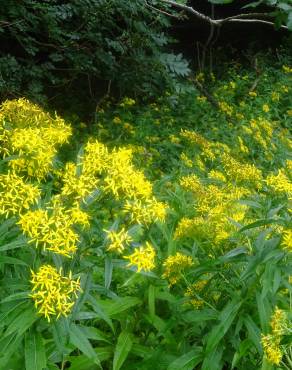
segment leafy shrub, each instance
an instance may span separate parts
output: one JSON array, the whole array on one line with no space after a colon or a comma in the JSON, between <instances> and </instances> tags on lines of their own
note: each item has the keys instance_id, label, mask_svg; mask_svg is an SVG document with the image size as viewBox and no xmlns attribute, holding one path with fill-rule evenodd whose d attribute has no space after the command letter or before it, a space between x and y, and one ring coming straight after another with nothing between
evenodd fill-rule
<instances>
[{"instance_id":1,"label":"leafy shrub","mask_svg":"<svg viewBox=\"0 0 292 370\"><path fill-rule=\"evenodd\" d=\"M151 9L145 6L145 2L141 0L127 2L102 0L61 2L57 1L25 1L21 2L10 0L1 10L1 19L5 20L0 25L2 51L0 59L0 71L1 75L0 92L2 98L24 94L38 100L43 99L48 93L55 94L57 88L77 85L79 90L87 91L86 97L95 100L111 86L121 94L127 93L134 95L159 92L172 81L172 76L182 76L188 73L187 64L180 55L173 55L165 50L171 39L165 32L169 24L167 17L153 13Z\"/></svg>"}]
</instances>

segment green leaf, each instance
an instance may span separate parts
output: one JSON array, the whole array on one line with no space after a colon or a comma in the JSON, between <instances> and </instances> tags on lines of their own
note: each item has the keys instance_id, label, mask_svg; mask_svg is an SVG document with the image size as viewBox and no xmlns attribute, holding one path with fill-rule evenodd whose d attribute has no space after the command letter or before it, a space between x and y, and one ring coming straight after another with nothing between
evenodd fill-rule
<instances>
[{"instance_id":1,"label":"green leaf","mask_svg":"<svg viewBox=\"0 0 292 370\"><path fill-rule=\"evenodd\" d=\"M29 293L30 295L31 291L25 291L27 292L23 292L12 294L9 296L0 301L1 304L18 300L24 300L29 298Z\"/></svg>"},{"instance_id":2,"label":"green leaf","mask_svg":"<svg viewBox=\"0 0 292 370\"><path fill-rule=\"evenodd\" d=\"M34 307L29 306L26 310L20 312L18 316L11 322L7 329L5 333L5 336L15 332L17 332L18 337L19 336L25 333L26 330L31 327L36 320L38 320Z\"/></svg>"},{"instance_id":3,"label":"green leaf","mask_svg":"<svg viewBox=\"0 0 292 370\"><path fill-rule=\"evenodd\" d=\"M113 363L113 370L119 370L126 359L131 349L133 343L132 342L131 335L130 333L126 331L122 331L119 336L118 339L117 344L115 348Z\"/></svg>"},{"instance_id":4,"label":"green leaf","mask_svg":"<svg viewBox=\"0 0 292 370\"><path fill-rule=\"evenodd\" d=\"M26 333L25 338L25 364L26 370L43 370L46 366L46 356L42 338L40 334L34 330L30 330Z\"/></svg>"},{"instance_id":5,"label":"green leaf","mask_svg":"<svg viewBox=\"0 0 292 370\"><path fill-rule=\"evenodd\" d=\"M232 301L228 303L220 314L219 317L220 323L213 328L208 338L206 348L207 353L209 353L214 350L217 345L224 336L230 327L238 312L238 311L241 306L242 302L238 302L237 300L232 300Z\"/></svg>"},{"instance_id":6,"label":"green leaf","mask_svg":"<svg viewBox=\"0 0 292 370\"><path fill-rule=\"evenodd\" d=\"M99 301L92 296L88 296L88 301L97 315L107 323L110 327L113 332L114 332L114 327L111 319L107 313L104 309L99 303Z\"/></svg>"},{"instance_id":7,"label":"green leaf","mask_svg":"<svg viewBox=\"0 0 292 370\"><path fill-rule=\"evenodd\" d=\"M249 337L257 349L260 354L262 354L261 337L261 332L257 325L254 322L252 318L248 315L244 318L244 323L247 329Z\"/></svg>"},{"instance_id":8,"label":"green leaf","mask_svg":"<svg viewBox=\"0 0 292 370\"><path fill-rule=\"evenodd\" d=\"M195 349L186 353L175 360L168 366L167 370L193 370L195 366L196 366L201 362L203 357L201 349Z\"/></svg>"},{"instance_id":9,"label":"green leaf","mask_svg":"<svg viewBox=\"0 0 292 370\"><path fill-rule=\"evenodd\" d=\"M13 257L5 256L0 256L0 265L1 263L3 264L7 264L20 265L27 266L27 265L24 261Z\"/></svg>"},{"instance_id":10,"label":"green leaf","mask_svg":"<svg viewBox=\"0 0 292 370\"><path fill-rule=\"evenodd\" d=\"M149 312L150 316L155 315L155 286L151 285L150 285L148 289L148 302Z\"/></svg>"},{"instance_id":11,"label":"green leaf","mask_svg":"<svg viewBox=\"0 0 292 370\"><path fill-rule=\"evenodd\" d=\"M141 300L135 297L122 297L124 298L119 298L112 300L105 301L101 301L99 302L110 317L119 314L124 311L125 311L130 308L139 304L141 304Z\"/></svg>"},{"instance_id":12,"label":"green leaf","mask_svg":"<svg viewBox=\"0 0 292 370\"><path fill-rule=\"evenodd\" d=\"M27 242L25 238L23 237L21 237L13 241L6 244L0 246L0 252L1 252L14 249L20 248L24 246L27 246Z\"/></svg>"},{"instance_id":13,"label":"green leaf","mask_svg":"<svg viewBox=\"0 0 292 370\"><path fill-rule=\"evenodd\" d=\"M91 344L82 330L81 327L72 323L70 327L70 342L75 346L85 355L89 358L93 360L93 362L101 367L98 357Z\"/></svg>"},{"instance_id":14,"label":"green leaf","mask_svg":"<svg viewBox=\"0 0 292 370\"><path fill-rule=\"evenodd\" d=\"M276 219L270 218L272 219L262 219L245 226L238 231L241 232L242 232L250 229L259 227L269 225L275 223L282 224L281 220L280 219Z\"/></svg>"},{"instance_id":15,"label":"green leaf","mask_svg":"<svg viewBox=\"0 0 292 370\"><path fill-rule=\"evenodd\" d=\"M109 289L111 284L112 278L113 265L111 257L107 256L106 255L105 262L105 266L104 281L104 285L106 289Z\"/></svg>"}]
</instances>

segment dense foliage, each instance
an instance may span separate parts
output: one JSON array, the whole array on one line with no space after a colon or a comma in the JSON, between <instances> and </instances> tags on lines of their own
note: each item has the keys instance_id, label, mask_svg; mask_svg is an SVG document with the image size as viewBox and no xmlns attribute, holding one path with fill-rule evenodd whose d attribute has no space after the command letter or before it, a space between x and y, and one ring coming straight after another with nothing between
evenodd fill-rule
<instances>
[{"instance_id":1,"label":"dense foliage","mask_svg":"<svg viewBox=\"0 0 292 370\"><path fill-rule=\"evenodd\" d=\"M49 114L25 99L9 100L2 104L0 112L1 161L0 166L0 259L1 271L0 320L1 334L0 358L2 368L30 370L54 369L87 370L100 369L211 370L230 369L247 370L290 369L292 364L291 263L291 139L289 132L292 120L291 101L291 59L277 55L281 60L272 67L260 60L261 76L235 62L230 65L227 73L218 80L214 74L199 73L193 78L207 86L218 103L217 110L194 89L183 95L167 95L146 107L141 107L132 98L124 98L118 106L100 108L93 126L75 122L75 128L58 116Z\"/></svg>"},{"instance_id":2,"label":"dense foliage","mask_svg":"<svg viewBox=\"0 0 292 370\"><path fill-rule=\"evenodd\" d=\"M128 93L140 95L146 92L151 95L156 93L170 84L174 76L185 75L188 71L187 64L180 55L174 55L164 49L171 39L165 32L169 24L168 18L162 15L158 15L145 5L145 0L126 1L112 0L75 1L61 2L56 0L42 1L27 0L23 1L8 0L0 10L1 19L0 26L1 53L0 58L0 92L2 99L24 94L38 101L42 100L48 95L54 95L61 89L78 87L79 98L97 100L99 96L105 93L112 87L122 94Z\"/></svg>"}]
</instances>

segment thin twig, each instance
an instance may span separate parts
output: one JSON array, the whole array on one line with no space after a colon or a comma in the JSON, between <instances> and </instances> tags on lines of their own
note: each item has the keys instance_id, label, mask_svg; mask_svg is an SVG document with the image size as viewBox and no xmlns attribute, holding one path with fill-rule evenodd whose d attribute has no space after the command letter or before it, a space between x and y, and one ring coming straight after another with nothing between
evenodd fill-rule
<instances>
[{"instance_id":1,"label":"thin twig","mask_svg":"<svg viewBox=\"0 0 292 370\"><path fill-rule=\"evenodd\" d=\"M164 15L177 19L181 19L183 17L177 16L175 15L167 12L161 9L155 7L151 5L146 1L145 0L145 5L149 8L158 12Z\"/></svg>"}]
</instances>

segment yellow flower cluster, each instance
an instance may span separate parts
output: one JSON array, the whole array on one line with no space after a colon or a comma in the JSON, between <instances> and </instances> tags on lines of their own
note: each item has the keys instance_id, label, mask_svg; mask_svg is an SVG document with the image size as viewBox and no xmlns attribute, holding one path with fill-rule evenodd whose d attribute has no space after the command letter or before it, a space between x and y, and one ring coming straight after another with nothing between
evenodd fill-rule
<instances>
[{"instance_id":1,"label":"yellow flower cluster","mask_svg":"<svg viewBox=\"0 0 292 370\"><path fill-rule=\"evenodd\" d=\"M9 167L18 173L22 173L39 181L43 180L53 167L53 160L57 152L57 147L66 142L72 133L71 127L64 122L61 118L57 116L53 118L36 105L24 99L5 101L0 108L0 140L4 156L19 156L9 161Z\"/></svg>"},{"instance_id":2,"label":"yellow flower cluster","mask_svg":"<svg viewBox=\"0 0 292 370\"><path fill-rule=\"evenodd\" d=\"M36 246L41 245L44 250L48 250L67 257L71 257L76 252L79 239L78 234L73 230L72 226L77 223L86 226L90 225L88 215L76 206L68 209L66 209L58 199L53 199L52 204L48 204L46 209L39 209L32 211L30 211L20 216L19 224L24 234L30 238L30 242L34 242Z\"/></svg>"},{"instance_id":3,"label":"yellow flower cluster","mask_svg":"<svg viewBox=\"0 0 292 370\"><path fill-rule=\"evenodd\" d=\"M107 174L104 180L104 189L111 192L118 200L121 197L131 198L133 199L137 198L144 199L151 197L152 193L152 184L145 178L144 173L140 171L135 169L132 163L132 150L130 149L120 148L112 151L110 158L110 162L107 170Z\"/></svg>"},{"instance_id":4,"label":"yellow flower cluster","mask_svg":"<svg viewBox=\"0 0 292 370\"><path fill-rule=\"evenodd\" d=\"M264 349L264 353L269 362L276 365L280 364L282 357L282 352L280 346L281 339L286 329L286 324L287 320L286 315L284 311L276 308L271 320L271 324L270 325L272 330L270 334L266 335L262 335L261 339L263 348Z\"/></svg>"},{"instance_id":5,"label":"yellow flower cluster","mask_svg":"<svg viewBox=\"0 0 292 370\"><path fill-rule=\"evenodd\" d=\"M79 201L83 199L94 191L97 187L99 180L91 173L82 173L78 175L78 166L71 162L66 164L64 173L62 179L63 185L61 194L68 197L72 197L74 200Z\"/></svg>"},{"instance_id":6,"label":"yellow flower cluster","mask_svg":"<svg viewBox=\"0 0 292 370\"><path fill-rule=\"evenodd\" d=\"M279 170L277 175L271 174L266 178L266 183L271 189L277 193L281 193L286 194L290 197L292 194L292 183L286 175L284 171L284 169L279 169Z\"/></svg>"},{"instance_id":7,"label":"yellow flower cluster","mask_svg":"<svg viewBox=\"0 0 292 370\"><path fill-rule=\"evenodd\" d=\"M209 141L199 134L194 131L185 130L181 130L180 136L185 139L194 144L199 148L204 158L211 160L215 160L218 147L217 145Z\"/></svg>"},{"instance_id":8,"label":"yellow flower cluster","mask_svg":"<svg viewBox=\"0 0 292 370\"><path fill-rule=\"evenodd\" d=\"M62 179L63 183L62 194L69 197L73 197L77 201L83 200L99 186L104 191L112 194L117 199L148 199L152 197L152 185L145 177L143 172L138 170L133 166L132 159L132 150L126 148L114 149L110 154L105 146L97 141L89 141L84 148L84 154L79 156L79 164L67 163L64 174Z\"/></svg>"},{"instance_id":9,"label":"yellow flower cluster","mask_svg":"<svg viewBox=\"0 0 292 370\"><path fill-rule=\"evenodd\" d=\"M52 265L43 265L37 272L31 271L31 276L32 292L30 295L34 302L39 314L43 316L50 322L52 316L57 316L58 319L62 315L67 316L70 312L73 306L78 293L81 289L79 279L75 280L72 279L72 273L70 272L68 277L62 276L60 269L59 273Z\"/></svg>"},{"instance_id":10,"label":"yellow flower cluster","mask_svg":"<svg viewBox=\"0 0 292 370\"><path fill-rule=\"evenodd\" d=\"M283 232L283 237L282 244L284 248L291 252L292 252L292 231L290 228L288 231L288 229Z\"/></svg>"},{"instance_id":11,"label":"yellow flower cluster","mask_svg":"<svg viewBox=\"0 0 292 370\"><path fill-rule=\"evenodd\" d=\"M228 116L232 116L234 111L234 108L226 102L224 101L219 101L218 105L219 105L220 110L226 114Z\"/></svg>"},{"instance_id":12,"label":"yellow flower cluster","mask_svg":"<svg viewBox=\"0 0 292 370\"><path fill-rule=\"evenodd\" d=\"M158 222L156 221L164 222L166 218L167 210L167 204L158 201L154 197L147 199L143 202L137 199L131 201L127 200L124 206L124 212L129 214L131 221L136 223L141 224L147 225L153 222Z\"/></svg>"},{"instance_id":13,"label":"yellow flower cluster","mask_svg":"<svg viewBox=\"0 0 292 370\"><path fill-rule=\"evenodd\" d=\"M194 199L194 206L198 216L191 218L187 218L183 217L179 222L175 231L174 239L187 238L197 238L217 244L229 237L237 229L230 220L232 219L237 222L241 222L244 218L247 210L247 206L238 203L238 200L245 195L249 194L249 190L245 188L235 186L229 183L225 184L226 178L220 171L214 171L209 173L220 180L221 184L217 185L211 184L203 184L195 174L186 176L180 179L180 185L186 190L192 192Z\"/></svg>"},{"instance_id":14,"label":"yellow flower cluster","mask_svg":"<svg viewBox=\"0 0 292 370\"><path fill-rule=\"evenodd\" d=\"M33 185L23 181L23 178L12 172L7 173L9 174L4 174L0 175L0 215L5 215L6 218L12 215L17 215L21 214L26 211L35 203L36 203L40 196L40 191L37 187Z\"/></svg>"},{"instance_id":15,"label":"yellow flower cluster","mask_svg":"<svg viewBox=\"0 0 292 370\"><path fill-rule=\"evenodd\" d=\"M287 73L292 73L292 67L286 66L288 65L283 65L282 68L285 74L286 73L289 74Z\"/></svg>"},{"instance_id":16,"label":"yellow flower cluster","mask_svg":"<svg viewBox=\"0 0 292 370\"><path fill-rule=\"evenodd\" d=\"M252 185L257 188L261 188L262 184L262 173L260 169L253 165L246 163L241 163L234 158L226 153L222 155L221 160L224 170L226 176L230 182L234 182L236 184L244 184L249 186Z\"/></svg>"},{"instance_id":17,"label":"yellow flower cluster","mask_svg":"<svg viewBox=\"0 0 292 370\"><path fill-rule=\"evenodd\" d=\"M119 232L112 230L104 230L107 234L107 239L109 243L107 250L111 252L121 253L124 251L125 247L129 245L132 241L132 238L124 228L122 228Z\"/></svg>"},{"instance_id":18,"label":"yellow flower cluster","mask_svg":"<svg viewBox=\"0 0 292 370\"><path fill-rule=\"evenodd\" d=\"M149 271L155 268L155 264L154 262L156 253L155 250L152 245L148 242L147 243L146 241L145 246L137 247L133 253L127 256L122 257L129 260L128 266L132 266L136 267L138 272L143 271L141 270L148 271Z\"/></svg>"},{"instance_id":19,"label":"yellow flower cluster","mask_svg":"<svg viewBox=\"0 0 292 370\"><path fill-rule=\"evenodd\" d=\"M204 306L204 302L202 299L198 298L198 294L196 293L199 293L204 289L208 282L208 280L202 280L200 281L195 283L190 286L188 286L184 296L188 298L190 303L195 309L199 309L203 307Z\"/></svg>"},{"instance_id":20,"label":"yellow flower cluster","mask_svg":"<svg viewBox=\"0 0 292 370\"><path fill-rule=\"evenodd\" d=\"M181 275L184 270L194 265L194 262L191 256L188 256L183 254L179 252L172 256L170 256L165 260L163 264L164 270L162 277L168 280L170 285L174 285L175 284L181 279Z\"/></svg>"}]
</instances>

